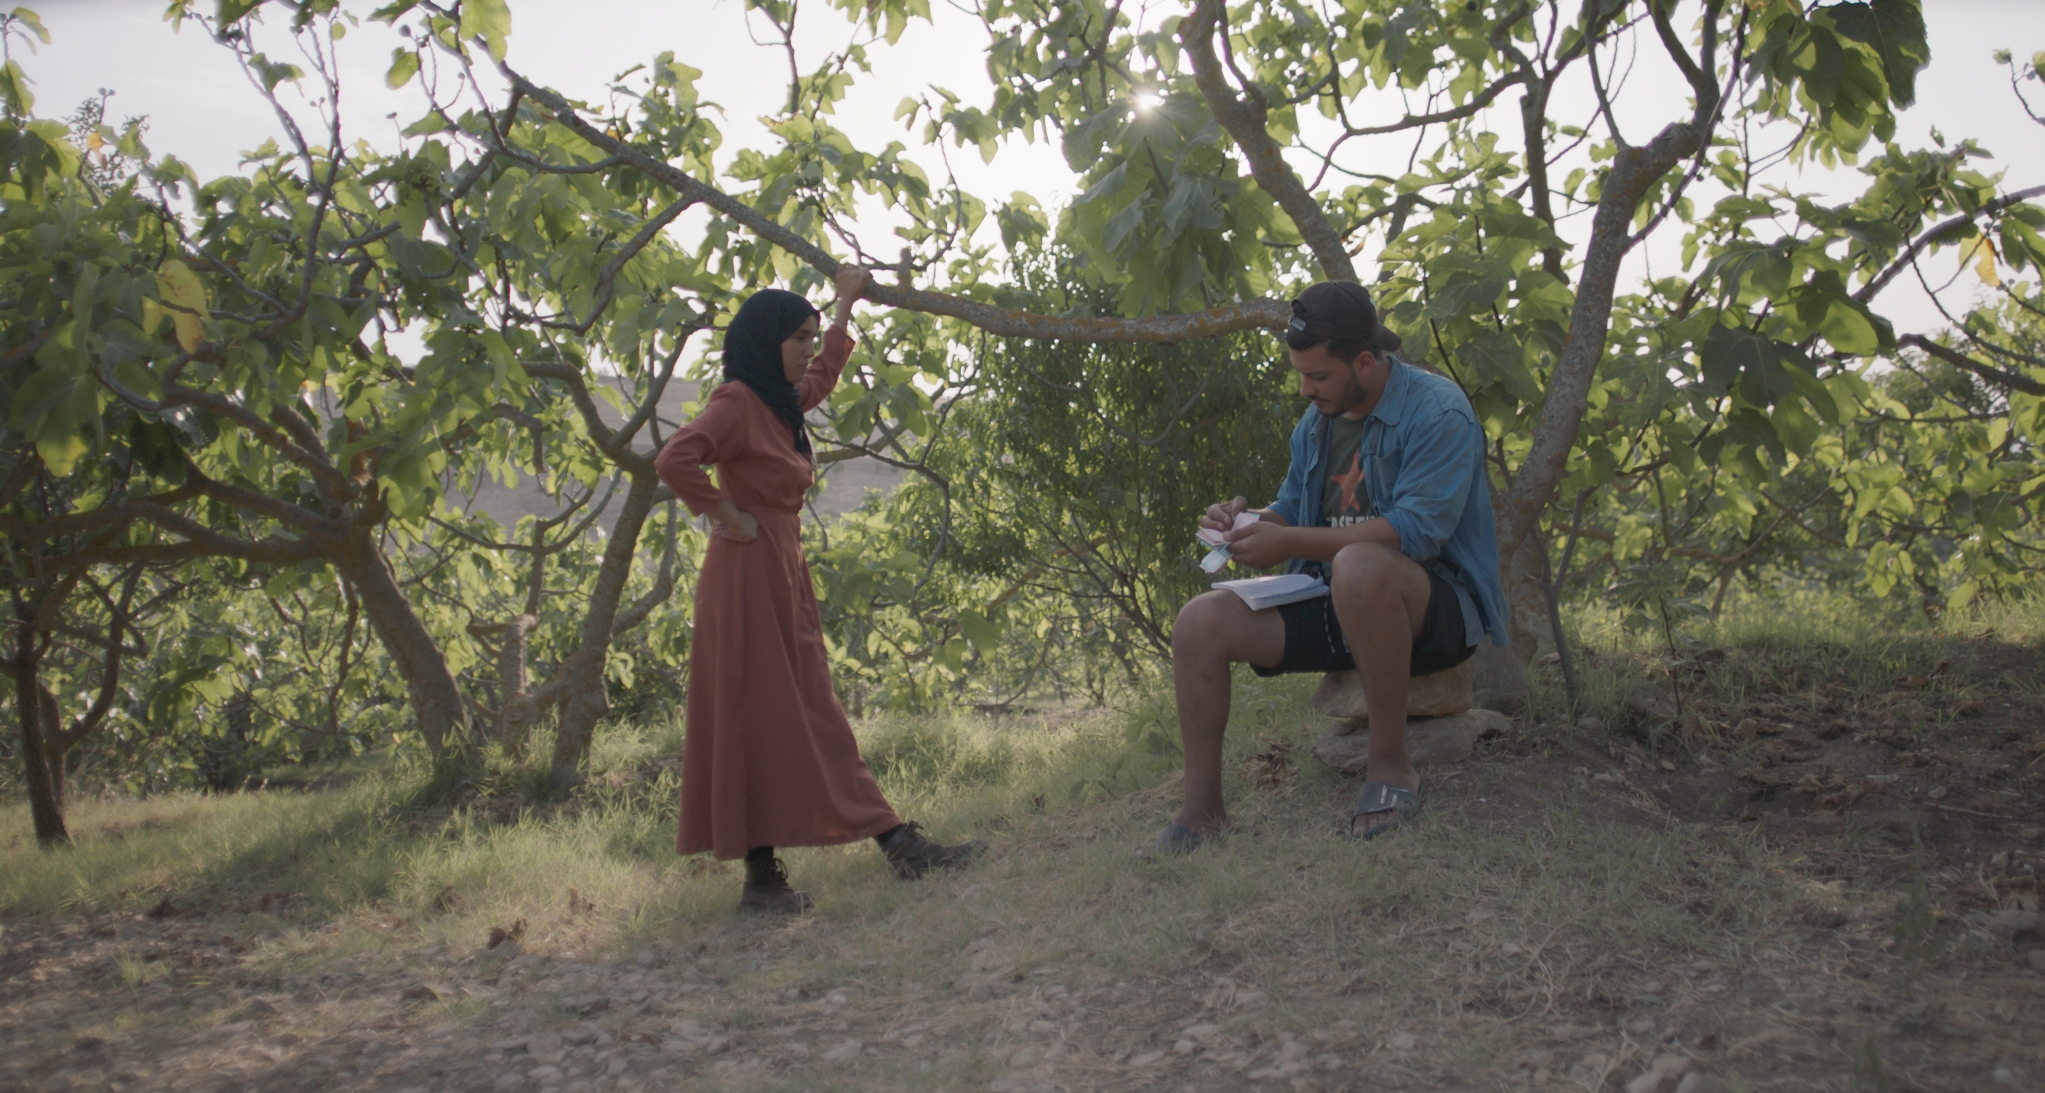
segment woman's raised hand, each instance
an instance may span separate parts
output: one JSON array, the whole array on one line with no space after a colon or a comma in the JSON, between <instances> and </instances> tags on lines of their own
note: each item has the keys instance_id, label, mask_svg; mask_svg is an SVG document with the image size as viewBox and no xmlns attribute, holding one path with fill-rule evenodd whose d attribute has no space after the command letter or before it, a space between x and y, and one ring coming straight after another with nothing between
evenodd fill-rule
<instances>
[{"instance_id":1,"label":"woman's raised hand","mask_svg":"<svg viewBox=\"0 0 2045 1093\"><path fill-rule=\"evenodd\" d=\"M833 326L843 326L848 322L853 304L862 296L871 278L870 273L862 267L852 264L847 264L839 268L834 275L834 283L838 296Z\"/></svg>"}]
</instances>

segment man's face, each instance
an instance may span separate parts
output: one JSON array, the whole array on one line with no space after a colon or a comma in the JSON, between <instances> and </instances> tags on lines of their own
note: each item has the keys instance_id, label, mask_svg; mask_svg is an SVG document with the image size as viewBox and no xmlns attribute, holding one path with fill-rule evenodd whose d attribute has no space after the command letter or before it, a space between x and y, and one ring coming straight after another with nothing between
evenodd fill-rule
<instances>
[{"instance_id":1,"label":"man's face","mask_svg":"<svg viewBox=\"0 0 2045 1093\"><path fill-rule=\"evenodd\" d=\"M1330 354L1325 343L1303 350L1288 348L1290 363L1300 378L1300 393L1325 415L1334 416L1345 414L1362 404L1369 397L1360 377L1376 364L1374 355L1367 350L1360 353L1354 361L1346 361Z\"/></svg>"}]
</instances>

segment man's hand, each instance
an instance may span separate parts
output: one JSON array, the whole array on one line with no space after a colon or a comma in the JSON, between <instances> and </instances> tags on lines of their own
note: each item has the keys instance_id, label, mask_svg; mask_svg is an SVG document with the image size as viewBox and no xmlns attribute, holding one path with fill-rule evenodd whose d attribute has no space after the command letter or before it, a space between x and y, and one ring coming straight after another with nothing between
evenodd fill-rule
<instances>
[{"instance_id":1,"label":"man's hand","mask_svg":"<svg viewBox=\"0 0 2045 1093\"><path fill-rule=\"evenodd\" d=\"M1248 568L1265 568L1287 561L1294 556L1288 538L1291 527L1267 519L1226 534L1231 559Z\"/></svg>"},{"instance_id":2,"label":"man's hand","mask_svg":"<svg viewBox=\"0 0 2045 1093\"><path fill-rule=\"evenodd\" d=\"M1198 523L1201 528L1219 532L1227 532L1232 529L1237 516L1249 509L1246 498L1239 496L1229 501L1211 505L1205 512Z\"/></svg>"}]
</instances>

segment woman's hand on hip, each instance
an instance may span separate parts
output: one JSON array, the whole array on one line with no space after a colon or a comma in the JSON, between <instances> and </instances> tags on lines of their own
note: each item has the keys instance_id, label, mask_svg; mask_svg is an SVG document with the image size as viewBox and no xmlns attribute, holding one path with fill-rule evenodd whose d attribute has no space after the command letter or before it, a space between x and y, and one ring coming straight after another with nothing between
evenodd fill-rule
<instances>
[{"instance_id":1,"label":"woman's hand on hip","mask_svg":"<svg viewBox=\"0 0 2045 1093\"><path fill-rule=\"evenodd\" d=\"M741 543L754 541L759 535L759 523L753 516L735 507L728 500L722 502L710 514L713 521L713 534L717 537Z\"/></svg>"}]
</instances>

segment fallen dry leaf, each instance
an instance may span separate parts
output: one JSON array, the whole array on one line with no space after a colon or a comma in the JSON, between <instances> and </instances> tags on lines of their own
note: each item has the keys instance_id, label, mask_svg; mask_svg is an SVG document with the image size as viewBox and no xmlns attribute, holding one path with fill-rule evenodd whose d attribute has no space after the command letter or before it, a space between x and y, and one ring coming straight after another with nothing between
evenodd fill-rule
<instances>
[{"instance_id":1,"label":"fallen dry leaf","mask_svg":"<svg viewBox=\"0 0 2045 1093\"><path fill-rule=\"evenodd\" d=\"M1244 777L1254 787L1262 789L1276 789L1292 783L1298 777L1289 754L1293 744L1266 741L1267 746L1264 751L1252 756L1244 762L1241 769Z\"/></svg>"},{"instance_id":2,"label":"fallen dry leaf","mask_svg":"<svg viewBox=\"0 0 2045 1093\"><path fill-rule=\"evenodd\" d=\"M520 939L526 930L526 923L523 917L515 920L513 924L509 929L494 925L490 927L486 949L495 949L507 941L516 942Z\"/></svg>"},{"instance_id":3,"label":"fallen dry leaf","mask_svg":"<svg viewBox=\"0 0 2045 1093\"><path fill-rule=\"evenodd\" d=\"M1837 813L1843 813L1863 796L1886 792L1886 786L1882 783L1863 778L1848 784L1840 790L1821 798L1815 802L1813 807L1818 810Z\"/></svg>"}]
</instances>

